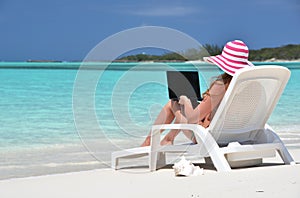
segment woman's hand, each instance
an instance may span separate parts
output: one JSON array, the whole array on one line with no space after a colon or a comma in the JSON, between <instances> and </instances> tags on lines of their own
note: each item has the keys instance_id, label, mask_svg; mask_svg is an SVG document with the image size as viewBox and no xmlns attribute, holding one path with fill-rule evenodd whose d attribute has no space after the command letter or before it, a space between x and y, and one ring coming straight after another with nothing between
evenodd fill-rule
<instances>
[{"instance_id":1,"label":"woman's hand","mask_svg":"<svg viewBox=\"0 0 300 198\"><path fill-rule=\"evenodd\" d=\"M180 105L184 105L191 102L190 101L190 100L187 96L183 95L181 96L180 97L180 98L178 102Z\"/></svg>"},{"instance_id":2,"label":"woman's hand","mask_svg":"<svg viewBox=\"0 0 300 198\"><path fill-rule=\"evenodd\" d=\"M181 110L180 103L179 105L178 101L175 101L171 100L171 108L174 113L177 111L180 111Z\"/></svg>"}]
</instances>

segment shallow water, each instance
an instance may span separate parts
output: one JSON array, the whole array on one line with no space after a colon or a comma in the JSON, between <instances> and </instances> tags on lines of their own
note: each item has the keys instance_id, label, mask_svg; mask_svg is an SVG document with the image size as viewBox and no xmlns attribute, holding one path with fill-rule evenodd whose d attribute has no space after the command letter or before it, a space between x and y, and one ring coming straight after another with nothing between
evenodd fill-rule
<instances>
[{"instance_id":1,"label":"shallow water","mask_svg":"<svg viewBox=\"0 0 300 198\"><path fill-rule=\"evenodd\" d=\"M79 72L85 77L77 85L80 102L74 103L75 82L78 82L78 65L71 65L66 64L68 68L62 67L63 63L58 65L59 69L49 69L49 64L32 67L28 64L23 63L21 68L17 64L9 63L15 65L14 70L0 63L0 77L1 81L0 90L0 179L6 178L90 169L102 167L109 167L111 151L131 147L138 146L148 132L161 107L168 101L164 66L160 67L148 67L144 65L135 69L127 64L125 69L120 63L115 67L111 65L109 70L84 70ZM276 108L268 122L278 133L288 147L300 147L300 107L299 103L300 93L300 68L300 63L294 64L284 66L291 67L292 76ZM221 73L216 69L208 69L204 67L200 70L201 90L205 91L210 81L210 77ZM195 68L184 65L176 64L171 68L190 70ZM93 74L96 77L102 76L93 84L92 79ZM89 97L94 98L90 105L88 101ZM77 118L74 122L74 107ZM88 152L85 146L92 152Z\"/></svg>"}]
</instances>

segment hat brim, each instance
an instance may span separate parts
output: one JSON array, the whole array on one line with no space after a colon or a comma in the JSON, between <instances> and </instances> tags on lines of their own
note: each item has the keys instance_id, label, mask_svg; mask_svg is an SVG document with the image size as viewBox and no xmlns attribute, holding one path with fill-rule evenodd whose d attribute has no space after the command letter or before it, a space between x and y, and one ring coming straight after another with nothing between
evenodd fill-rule
<instances>
[{"instance_id":1,"label":"hat brim","mask_svg":"<svg viewBox=\"0 0 300 198\"><path fill-rule=\"evenodd\" d=\"M226 73L232 76L234 75L237 70L247 67L253 67L254 65L249 61L241 63L234 63L230 62L227 60L221 55L216 55L218 56L203 57L203 60L208 63L217 65L218 67Z\"/></svg>"}]
</instances>

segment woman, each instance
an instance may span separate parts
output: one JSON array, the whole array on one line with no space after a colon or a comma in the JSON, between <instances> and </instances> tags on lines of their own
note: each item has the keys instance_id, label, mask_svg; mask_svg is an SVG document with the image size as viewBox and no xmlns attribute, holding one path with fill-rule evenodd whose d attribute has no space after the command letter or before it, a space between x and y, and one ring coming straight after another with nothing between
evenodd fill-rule
<instances>
[{"instance_id":1,"label":"woman","mask_svg":"<svg viewBox=\"0 0 300 198\"><path fill-rule=\"evenodd\" d=\"M217 77L210 86L208 90L203 94L203 100L194 110L189 99L185 96L181 96L178 102L170 100L162 109L154 123L154 125L162 124L179 123L184 123L199 124L206 128L209 126L210 122L214 115L229 85L233 75L238 70L246 67L250 67L254 66L248 59L249 52L248 48L241 40L235 40L227 43L224 47L221 55L213 56L204 58L205 61L216 65L224 71L225 73ZM161 142L162 145L173 144L175 138L178 134L180 130L171 130L164 138ZM184 131L184 134L196 144L196 141L192 132L188 131ZM149 146L151 138L149 134L141 146Z\"/></svg>"}]
</instances>

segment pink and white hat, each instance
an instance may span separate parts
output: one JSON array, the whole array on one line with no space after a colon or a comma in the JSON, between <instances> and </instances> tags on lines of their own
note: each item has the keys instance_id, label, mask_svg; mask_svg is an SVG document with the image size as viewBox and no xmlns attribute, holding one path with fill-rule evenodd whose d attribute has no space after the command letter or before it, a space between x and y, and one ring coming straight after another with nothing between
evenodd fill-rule
<instances>
[{"instance_id":1,"label":"pink and white hat","mask_svg":"<svg viewBox=\"0 0 300 198\"><path fill-rule=\"evenodd\" d=\"M255 66L249 61L248 62L249 50L248 48L243 41L238 40L234 40L227 43L224 47L221 55L206 57L202 58L207 62L210 63L215 64L220 67L223 71L232 76L234 75L237 70L247 67L251 67Z\"/></svg>"}]
</instances>

